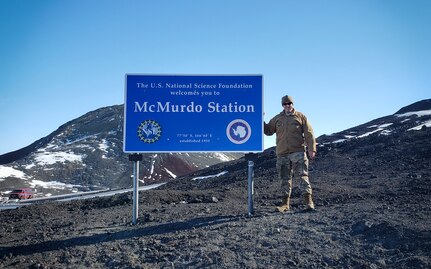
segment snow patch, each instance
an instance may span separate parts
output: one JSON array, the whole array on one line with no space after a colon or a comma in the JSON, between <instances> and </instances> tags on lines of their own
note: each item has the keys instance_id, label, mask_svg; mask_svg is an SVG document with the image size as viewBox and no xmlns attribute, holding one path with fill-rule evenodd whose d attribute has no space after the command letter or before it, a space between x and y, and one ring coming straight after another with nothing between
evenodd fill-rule
<instances>
[{"instance_id":1,"label":"snow patch","mask_svg":"<svg viewBox=\"0 0 431 269\"><path fill-rule=\"evenodd\" d=\"M427 116L431 115L431 110L421 110L423 111L409 112L402 114L395 114L395 116L400 117L408 117L413 115L417 115L418 117Z\"/></svg>"},{"instance_id":2,"label":"snow patch","mask_svg":"<svg viewBox=\"0 0 431 269\"><path fill-rule=\"evenodd\" d=\"M176 178L178 176L176 175L170 171L166 168L163 169L173 178Z\"/></svg>"},{"instance_id":3,"label":"snow patch","mask_svg":"<svg viewBox=\"0 0 431 269\"><path fill-rule=\"evenodd\" d=\"M367 129L376 128L376 129L358 136L354 135L344 135L345 139L339 139L329 143L339 143L350 140L351 139L359 138L363 138L368 136L374 133L380 132L381 135L387 135L391 134L392 131L391 130L387 130L386 128L394 124L392 123L384 123L386 124L376 125L372 125L367 127ZM358 132L355 131L351 131L350 134L354 134Z\"/></svg>"},{"instance_id":4,"label":"snow patch","mask_svg":"<svg viewBox=\"0 0 431 269\"><path fill-rule=\"evenodd\" d=\"M150 175L153 175L155 169L155 165L156 159L158 155L156 154L155 154L151 157L153 157L151 161Z\"/></svg>"},{"instance_id":5,"label":"snow patch","mask_svg":"<svg viewBox=\"0 0 431 269\"><path fill-rule=\"evenodd\" d=\"M100 133L92 135L90 135L81 137L74 140L67 140L66 145L67 146L71 145L72 144L86 140L90 138L94 138L97 139L97 137Z\"/></svg>"},{"instance_id":6,"label":"snow patch","mask_svg":"<svg viewBox=\"0 0 431 269\"><path fill-rule=\"evenodd\" d=\"M213 154L215 155L215 157L220 160L224 162L230 161L234 159L228 157L226 154L218 152L217 152Z\"/></svg>"},{"instance_id":7,"label":"snow patch","mask_svg":"<svg viewBox=\"0 0 431 269\"><path fill-rule=\"evenodd\" d=\"M424 122L417 126L409 129L407 130L409 131L418 130L422 130L420 129L424 126L429 127L431 127L431 120Z\"/></svg>"},{"instance_id":8,"label":"snow patch","mask_svg":"<svg viewBox=\"0 0 431 269\"><path fill-rule=\"evenodd\" d=\"M65 163L66 161L73 162L82 162L83 155L78 155L71 152L55 152L51 153L45 152L41 152L36 155L35 159L37 164L40 165L49 165L54 164L59 162L61 163Z\"/></svg>"},{"instance_id":9,"label":"snow patch","mask_svg":"<svg viewBox=\"0 0 431 269\"><path fill-rule=\"evenodd\" d=\"M41 188L58 189L64 190L65 189L72 189L76 187L82 187L79 185L75 185L63 183L55 181L46 182L38 180L33 180L29 182L29 183L32 188L41 187Z\"/></svg>"},{"instance_id":10,"label":"snow patch","mask_svg":"<svg viewBox=\"0 0 431 269\"><path fill-rule=\"evenodd\" d=\"M366 137L370 135L379 131L381 130L377 129L376 130L366 133L363 134L358 136L358 138L361 138Z\"/></svg>"},{"instance_id":11,"label":"snow patch","mask_svg":"<svg viewBox=\"0 0 431 269\"><path fill-rule=\"evenodd\" d=\"M389 135L393 132L390 130L382 130L380 134L383 135Z\"/></svg>"},{"instance_id":12,"label":"snow patch","mask_svg":"<svg viewBox=\"0 0 431 269\"><path fill-rule=\"evenodd\" d=\"M193 181L197 180L206 179L212 178L219 177L228 173L227 171L224 171L220 173L219 174L206 176L198 177L192 179Z\"/></svg>"},{"instance_id":13,"label":"snow patch","mask_svg":"<svg viewBox=\"0 0 431 269\"><path fill-rule=\"evenodd\" d=\"M377 132L381 132L386 135L390 133L390 131L384 129L392 125L394 123L387 123L385 124L378 125L367 127L370 128L377 128L377 129L364 134L358 136L358 138L362 138L370 135Z\"/></svg>"},{"instance_id":14,"label":"snow patch","mask_svg":"<svg viewBox=\"0 0 431 269\"><path fill-rule=\"evenodd\" d=\"M385 123L387 124L383 124L377 127L380 129L385 128L390 126L394 124L392 123Z\"/></svg>"},{"instance_id":15,"label":"snow patch","mask_svg":"<svg viewBox=\"0 0 431 269\"><path fill-rule=\"evenodd\" d=\"M107 141L106 139L102 139L102 140L101 144L100 142L98 146L100 150L106 153L108 153L109 146ZM107 159L107 157L104 153L102 156L103 159Z\"/></svg>"},{"instance_id":16,"label":"snow patch","mask_svg":"<svg viewBox=\"0 0 431 269\"><path fill-rule=\"evenodd\" d=\"M99 144L99 149L106 152L109 147L106 139L102 139L102 143Z\"/></svg>"},{"instance_id":17,"label":"snow patch","mask_svg":"<svg viewBox=\"0 0 431 269\"><path fill-rule=\"evenodd\" d=\"M36 166L34 163L32 163L26 166L25 165L25 169L30 169Z\"/></svg>"},{"instance_id":18,"label":"snow patch","mask_svg":"<svg viewBox=\"0 0 431 269\"><path fill-rule=\"evenodd\" d=\"M0 181L4 181L7 177L26 178L28 178L28 176L23 172L14 168L1 165L0 166Z\"/></svg>"},{"instance_id":19,"label":"snow patch","mask_svg":"<svg viewBox=\"0 0 431 269\"><path fill-rule=\"evenodd\" d=\"M339 143L349 140L347 139L339 139L332 142L333 143Z\"/></svg>"}]
</instances>

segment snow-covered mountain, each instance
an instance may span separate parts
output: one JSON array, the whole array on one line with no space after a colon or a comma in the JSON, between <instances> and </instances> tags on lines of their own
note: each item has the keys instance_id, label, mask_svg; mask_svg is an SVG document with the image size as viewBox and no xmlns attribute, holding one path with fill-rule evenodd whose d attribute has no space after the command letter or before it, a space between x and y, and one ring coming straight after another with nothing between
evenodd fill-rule
<instances>
[{"instance_id":1,"label":"snow-covered mountain","mask_svg":"<svg viewBox=\"0 0 431 269\"><path fill-rule=\"evenodd\" d=\"M318 142L321 146L333 143L341 143L370 136L388 136L392 134L407 131L415 131L420 130L423 128L431 127L431 99L427 99L412 104L401 109L392 115L382 117L349 129L329 135L323 135L318 138Z\"/></svg>"},{"instance_id":2,"label":"snow-covered mountain","mask_svg":"<svg viewBox=\"0 0 431 269\"><path fill-rule=\"evenodd\" d=\"M20 150L5 154L0 156L0 190L4 192L19 187L28 187L37 188L39 196L83 190L89 190L109 188L124 188L132 185L131 176L133 172L132 164L128 159L128 155L123 152L123 105L117 105L103 108L90 112L61 126L55 131L49 135ZM218 163L233 160L242 156L242 154L232 153L171 153L167 154L144 154L144 159L140 168L141 184L151 184L168 180Z\"/></svg>"}]
</instances>

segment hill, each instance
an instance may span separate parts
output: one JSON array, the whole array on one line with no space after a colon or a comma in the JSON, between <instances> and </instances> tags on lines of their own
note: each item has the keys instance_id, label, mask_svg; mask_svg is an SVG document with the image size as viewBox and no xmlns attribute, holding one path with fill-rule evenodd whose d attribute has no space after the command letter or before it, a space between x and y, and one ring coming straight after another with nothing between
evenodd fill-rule
<instances>
[{"instance_id":1,"label":"hill","mask_svg":"<svg viewBox=\"0 0 431 269\"><path fill-rule=\"evenodd\" d=\"M129 188L132 184L133 164L128 161L128 156L123 151L123 105L117 105L98 109L64 124L47 136L22 149L9 153L0 156L0 190L6 193L16 188L29 187L37 189L36 197L41 197L80 191L97 190L111 188ZM236 159L244 155L235 153L166 153L164 154L144 154L144 160L140 167L141 185L153 184L168 181L182 175L202 169L217 163Z\"/></svg>"},{"instance_id":2,"label":"hill","mask_svg":"<svg viewBox=\"0 0 431 269\"><path fill-rule=\"evenodd\" d=\"M275 166L276 158L272 149L259 154L255 162L255 214L249 218L247 212L247 163L244 158L218 164L173 180L159 188L140 193L139 217L137 225L131 225L132 211L131 193L106 198L34 205L0 212L2 223L0 230L0 266L4 268L74 268L78 267L101 268L429 268L431 264L431 167L431 135L429 105L420 110L402 109L397 113L330 136L322 137L317 158L311 162L310 179L314 189L317 212L304 214L296 187L293 194L293 210L285 215L274 211L281 199Z\"/></svg>"}]
</instances>

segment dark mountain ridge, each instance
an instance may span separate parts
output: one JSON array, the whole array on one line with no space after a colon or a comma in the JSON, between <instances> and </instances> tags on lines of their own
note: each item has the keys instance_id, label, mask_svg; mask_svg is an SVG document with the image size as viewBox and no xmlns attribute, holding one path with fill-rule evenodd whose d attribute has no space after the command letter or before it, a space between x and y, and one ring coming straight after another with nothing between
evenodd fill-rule
<instances>
[{"instance_id":1,"label":"dark mountain ridge","mask_svg":"<svg viewBox=\"0 0 431 269\"><path fill-rule=\"evenodd\" d=\"M402 108L392 115L384 116L368 122L345 130L334 134L320 136L317 140L319 144L332 143L340 143L346 141L346 140L359 139L372 135L389 135L394 132L401 132L415 128L418 129L424 127L431 127L431 99L427 99L425 100L419 101Z\"/></svg>"},{"instance_id":2,"label":"dark mountain ridge","mask_svg":"<svg viewBox=\"0 0 431 269\"><path fill-rule=\"evenodd\" d=\"M406 106L402 108L394 114L402 114L410 112L420 111L429 110L431 107L431 99L426 99L414 103L410 105Z\"/></svg>"}]
</instances>

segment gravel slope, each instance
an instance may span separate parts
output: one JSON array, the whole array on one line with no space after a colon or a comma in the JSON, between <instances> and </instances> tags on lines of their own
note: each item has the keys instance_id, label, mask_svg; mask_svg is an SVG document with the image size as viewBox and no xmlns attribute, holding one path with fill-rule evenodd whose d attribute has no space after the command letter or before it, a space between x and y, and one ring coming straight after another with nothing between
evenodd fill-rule
<instances>
[{"instance_id":1,"label":"gravel slope","mask_svg":"<svg viewBox=\"0 0 431 269\"><path fill-rule=\"evenodd\" d=\"M311 164L311 181L314 189L317 212L305 213L301 210L301 201L298 190L293 191L293 209L291 213L281 214L274 211L280 200L275 168L275 157L271 151L260 154L255 162L255 215L247 216L247 163L243 159L210 167L167 184L158 189L140 193L139 219L137 225L131 225L132 211L131 193L105 198L59 203L51 202L0 212L2 223L0 227L0 268L431 268L431 171L431 131L427 129L388 137L372 136L368 138L320 148L319 155ZM218 177L191 180L196 177L220 174L224 171L228 172Z\"/></svg>"}]
</instances>

